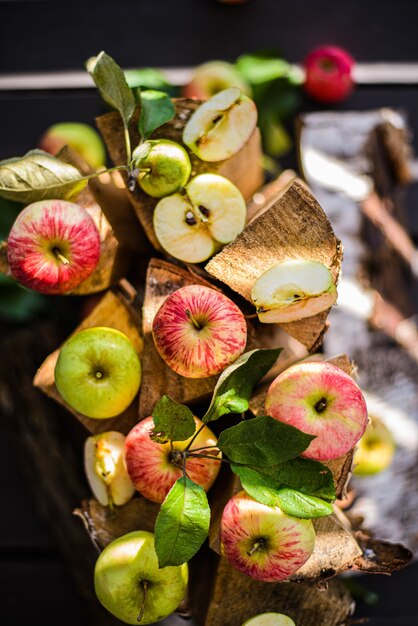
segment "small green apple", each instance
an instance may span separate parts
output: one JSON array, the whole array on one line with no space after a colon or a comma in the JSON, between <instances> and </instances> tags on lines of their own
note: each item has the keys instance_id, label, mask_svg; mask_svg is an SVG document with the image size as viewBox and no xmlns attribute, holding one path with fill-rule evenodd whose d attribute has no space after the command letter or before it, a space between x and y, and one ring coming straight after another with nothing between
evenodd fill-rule
<instances>
[{"instance_id":1,"label":"small green apple","mask_svg":"<svg viewBox=\"0 0 418 626\"><path fill-rule=\"evenodd\" d=\"M301 259L296 261L288 259L281 262L264 272L257 280L252 289L251 298L256 307L259 320L265 323L286 323L312 316L331 307L337 297L337 293L330 270L324 264L314 261Z\"/></svg>"},{"instance_id":2,"label":"small green apple","mask_svg":"<svg viewBox=\"0 0 418 626\"><path fill-rule=\"evenodd\" d=\"M138 183L144 192L153 197L160 198L174 193L184 187L188 180L191 172L191 165L189 157L185 149L180 145L172 141L163 139L165 140L148 140L142 143L134 150L133 155L134 167L139 168Z\"/></svg>"},{"instance_id":3,"label":"small green apple","mask_svg":"<svg viewBox=\"0 0 418 626\"><path fill-rule=\"evenodd\" d=\"M188 577L187 563L180 566L168 566L160 569L154 545L154 534L140 530L122 536L107 545L96 562L94 577L95 591L100 602L108 611L125 623L135 625L145 625L160 621L174 612L181 602L186 592Z\"/></svg>"},{"instance_id":4,"label":"small green apple","mask_svg":"<svg viewBox=\"0 0 418 626\"><path fill-rule=\"evenodd\" d=\"M79 332L69 339L61 349L55 368L55 383L59 392L65 401L74 409L85 416L98 419L113 417L123 412L131 403L138 391L141 380L141 365L137 354L129 338L118 330L106 327L93 327Z\"/></svg>"},{"instance_id":5,"label":"small green apple","mask_svg":"<svg viewBox=\"0 0 418 626\"><path fill-rule=\"evenodd\" d=\"M197 108L185 126L183 133L183 143L203 161L214 162L224 160L232 156L240 150L250 138L257 124L257 110L253 101L236 87L232 87L218 93L210 99Z\"/></svg>"},{"instance_id":6,"label":"small green apple","mask_svg":"<svg viewBox=\"0 0 418 626\"><path fill-rule=\"evenodd\" d=\"M116 431L107 431L87 438L84 445L84 466L87 479L94 495L101 505L110 507L114 505L121 506L129 501L135 493L135 488L128 474L124 460L124 449L126 437L121 433Z\"/></svg>"},{"instance_id":7,"label":"small green apple","mask_svg":"<svg viewBox=\"0 0 418 626\"><path fill-rule=\"evenodd\" d=\"M245 622L242 626L295 626L294 621L289 617L283 614L279 613L268 612L254 616Z\"/></svg>"},{"instance_id":8,"label":"small green apple","mask_svg":"<svg viewBox=\"0 0 418 626\"><path fill-rule=\"evenodd\" d=\"M40 148L50 153L55 154L63 147L67 145L80 155L81 158L94 169L102 168L106 162L106 152L102 140L96 131L90 126L84 123L72 122L62 122L49 127L40 140Z\"/></svg>"},{"instance_id":9,"label":"small green apple","mask_svg":"<svg viewBox=\"0 0 418 626\"><path fill-rule=\"evenodd\" d=\"M395 451L395 444L391 432L383 422L378 418L374 417L370 417L370 421L367 426L364 434L358 443L354 456L354 474L357 476L367 476L376 474L386 469L392 462Z\"/></svg>"}]
</instances>

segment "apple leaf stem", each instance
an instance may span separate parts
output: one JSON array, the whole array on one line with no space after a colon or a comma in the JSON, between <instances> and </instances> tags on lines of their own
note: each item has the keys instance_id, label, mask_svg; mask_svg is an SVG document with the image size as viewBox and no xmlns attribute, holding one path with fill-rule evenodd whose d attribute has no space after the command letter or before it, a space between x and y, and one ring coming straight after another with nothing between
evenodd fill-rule
<instances>
[{"instance_id":1,"label":"apple leaf stem","mask_svg":"<svg viewBox=\"0 0 418 626\"><path fill-rule=\"evenodd\" d=\"M187 316L197 330L201 330L202 327L197 321L189 309L186 309L185 312Z\"/></svg>"},{"instance_id":2,"label":"apple leaf stem","mask_svg":"<svg viewBox=\"0 0 418 626\"><path fill-rule=\"evenodd\" d=\"M204 429L205 425L206 424L202 424L195 432L184 450L184 452L188 452L190 449L193 443L201 431Z\"/></svg>"},{"instance_id":3,"label":"apple leaf stem","mask_svg":"<svg viewBox=\"0 0 418 626\"><path fill-rule=\"evenodd\" d=\"M141 581L140 585L143 591L143 596L141 602L139 613L137 617L137 623L141 622L144 616L146 600L147 599L148 581L144 580L146 581Z\"/></svg>"},{"instance_id":4,"label":"apple leaf stem","mask_svg":"<svg viewBox=\"0 0 418 626\"><path fill-rule=\"evenodd\" d=\"M189 457L196 458L200 458L213 460L230 464L231 462L227 459L222 458L212 455L198 454L194 454L193 452L189 454Z\"/></svg>"},{"instance_id":5,"label":"apple leaf stem","mask_svg":"<svg viewBox=\"0 0 418 626\"><path fill-rule=\"evenodd\" d=\"M126 153L127 165L128 167L131 161L131 144L129 130L128 126L125 120L124 121L124 133L125 145Z\"/></svg>"}]
</instances>

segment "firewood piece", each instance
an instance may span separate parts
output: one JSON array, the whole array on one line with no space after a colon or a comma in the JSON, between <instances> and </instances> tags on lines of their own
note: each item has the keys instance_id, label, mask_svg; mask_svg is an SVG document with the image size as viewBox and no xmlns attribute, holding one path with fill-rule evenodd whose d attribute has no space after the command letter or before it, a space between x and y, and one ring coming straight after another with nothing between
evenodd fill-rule
<instances>
[{"instance_id":1,"label":"firewood piece","mask_svg":"<svg viewBox=\"0 0 418 626\"><path fill-rule=\"evenodd\" d=\"M112 541L125 534L137 530L144 530L150 532L154 532L154 527L160 506L142 497L136 497L122 507L115 507L112 511L108 506L103 506L94 499L83 500L80 507L74 511L74 514L81 519L94 545L101 550Z\"/></svg>"},{"instance_id":2,"label":"firewood piece","mask_svg":"<svg viewBox=\"0 0 418 626\"><path fill-rule=\"evenodd\" d=\"M402 544L397 543L393 544L388 542L373 538L370 534L365 531L357 531L356 536L362 548L363 554L355 562L354 569L364 572L389 575L396 571L402 569L412 560L413 556L412 552Z\"/></svg>"},{"instance_id":3,"label":"firewood piece","mask_svg":"<svg viewBox=\"0 0 418 626\"><path fill-rule=\"evenodd\" d=\"M307 259L321 262L329 268L336 284L339 276L342 257L342 246L334 234L328 219L319 205L303 183L296 178L269 206L262 210L233 242L224 247L222 251L210 260L205 269L212 275L250 301L252 288L257 279L267 270L285 259ZM328 312L324 311L312 317L280 325L287 332L311 350L318 345L326 328L326 320Z\"/></svg>"},{"instance_id":4,"label":"firewood piece","mask_svg":"<svg viewBox=\"0 0 418 626\"><path fill-rule=\"evenodd\" d=\"M249 618L260 613L271 612L279 612L287 615L302 626L337 626L344 623L352 608L351 597L343 584L335 580L329 582L326 589L320 590L314 584L289 582L279 583L268 583L257 581L239 572L229 565L225 559L220 559L211 589L205 591L210 595L207 612L202 612L200 604L206 604L204 597L192 594L193 610L198 626L240 626ZM196 578L200 575L196 570Z\"/></svg>"},{"instance_id":5,"label":"firewood piece","mask_svg":"<svg viewBox=\"0 0 418 626\"><path fill-rule=\"evenodd\" d=\"M144 339L143 370L143 375L139 406L139 415L141 419L151 415L156 402L165 394L182 403L188 403L204 399L211 394L215 386L217 377L213 376L205 379L193 379L180 376L166 364L156 349L152 334L152 326L154 318L163 301L176 290L187 285L198 284L213 288L212 285L199 276L168 262L156 259L151 259L146 276L145 294L143 308L143 335Z\"/></svg>"},{"instance_id":6,"label":"firewood piece","mask_svg":"<svg viewBox=\"0 0 418 626\"><path fill-rule=\"evenodd\" d=\"M140 318L138 314L127 300L123 293L121 288L106 293L92 312L75 330L73 334L85 329L98 326L106 326L123 332L131 341L137 353L141 355L143 348L143 341L140 334ZM127 434L137 421L136 399L123 413L115 417L106 419L94 419L84 416L73 409L63 400L55 385L54 378L54 371L60 350L58 349L51 353L38 370L33 384L47 395L67 408L87 429L90 433L95 434L113 429ZM130 296L131 302L135 291L131 288L133 292Z\"/></svg>"},{"instance_id":7,"label":"firewood piece","mask_svg":"<svg viewBox=\"0 0 418 626\"><path fill-rule=\"evenodd\" d=\"M266 184L255 192L247 204L247 215L248 221L251 221L261 210L269 205L281 193L285 190L285 189L298 175L292 170L284 170L276 179Z\"/></svg>"},{"instance_id":8,"label":"firewood piece","mask_svg":"<svg viewBox=\"0 0 418 626\"><path fill-rule=\"evenodd\" d=\"M203 162L190 152L193 176L205 172L213 172L229 178L238 187L245 198L249 198L263 184L263 178L261 166L261 145L259 129L256 129L250 139L240 151L228 160L215 163ZM126 165L126 155L122 121L118 112L112 112L97 118L96 122L108 148L111 158L116 165ZM165 138L181 144L183 129L192 114L200 104L199 100L181 98L174 100L176 111L175 117L154 132L152 138L157 139ZM156 249L161 251L161 247L155 235L153 225L153 210L160 199L149 196L137 185L133 192L127 191L138 218L149 240ZM138 114L137 110L130 125L131 144L134 148L139 143L139 134L137 126ZM127 182L127 173L123 177Z\"/></svg>"},{"instance_id":9,"label":"firewood piece","mask_svg":"<svg viewBox=\"0 0 418 626\"><path fill-rule=\"evenodd\" d=\"M9 265L7 258L7 243L8 242L4 241L0 244L0 273L5 275L7 276L11 276L11 273Z\"/></svg>"}]
</instances>

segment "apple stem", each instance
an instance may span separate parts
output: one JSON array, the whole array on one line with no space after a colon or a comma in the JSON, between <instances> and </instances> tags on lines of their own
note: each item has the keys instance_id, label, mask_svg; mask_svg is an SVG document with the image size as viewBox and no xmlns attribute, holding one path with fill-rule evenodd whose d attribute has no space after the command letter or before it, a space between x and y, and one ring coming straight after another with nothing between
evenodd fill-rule
<instances>
[{"instance_id":1,"label":"apple stem","mask_svg":"<svg viewBox=\"0 0 418 626\"><path fill-rule=\"evenodd\" d=\"M53 250L54 255L58 258L57 259L61 261L64 265L68 265L70 262L60 251L57 247L54 247Z\"/></svg>"},{"instance_id":2,"label":"apple stem","mask_svg":"<svg viewBox=\"0 0 418 626\"><path fill-rule=\"evenodd\" d=\"M187 308L185 312L187 316L197 330L201 330L202 327L197 321L194 317L189 309L188 310Z\"/></svg>"},{"instance_id":3,"label":"apple stem","mask_svg":"<svg viewBox=\"0 0 418 626\"><path fill-rule=\"evenodd\" d=\"M321 398L315 405L315 407L314 407L317 413L321 413L324 412L327 407L327 402L325 398Z\"/></svg>"},{"instance_id":4,"label":"apple stem","mask_svg":"<svg viewBox=\"0 0 418 626\"><path fill-rule=\"evenodd\" d=\"M251 549L247 551L247 555L250 556L251 556L261 548L264 547L264 542L263 540L259 540L254 543Z\"/></svg>"},{"instance_id":5,"label":"apple stem","mask_svg":"<svg viewBox=\"0 0 418 626\"><path fill-rule=\"evenodd\" d=\"M137 617L137 622L141 622L144 616L145 607L146 599L147 595L148 583L147 581L141 581L140 586L142 587L143 591L143 598L141 604L139 613Z\"/></svg>"}]
</instances>

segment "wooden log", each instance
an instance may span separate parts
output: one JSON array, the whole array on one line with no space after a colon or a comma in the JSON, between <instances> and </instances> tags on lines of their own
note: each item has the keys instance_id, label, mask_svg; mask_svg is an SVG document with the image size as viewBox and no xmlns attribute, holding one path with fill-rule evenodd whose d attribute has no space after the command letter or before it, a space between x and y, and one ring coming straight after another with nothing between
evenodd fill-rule
<instances>
[{"instance_id":1,"label":"wooden log","mask_svg":"<svg viewBox=\"0 0 418 626\"><path fill-rule=\"evenodd\" d=\"M330 268L335 284L339 278L342 256L342 247L340 242L335 236L328 219L316 200L301 181L295 179L288 186L281 190L276 198L258 214L237 238L209 261L205 268L210 274L227 285L246 299L251 302L251 289L258 278L267 270L285 259L308 259L318 261ZM283 329L312 351L321 343L325 330L328 310L317 315L291 323L279 324Z\"/></svg>"},{"instance_id":2,"label":"wooden log","mask_svg":"<svg viewBox=\"0 0 418 626\"><path fill-rule=\"evenodd\" d=\"M205 172L214 172L229 178L240 190L246 200L263 184L263 177L261 165L261 143L259 130L257 128L250 139L240 151L228 160L215 163L204 162L197 158L193 153L189 152L192 165L192 176ZM106 144L113 162L117 165L126 165L126 154L122 123L119 113L113 112L97 118L97 124ZM174 101L176 112L174 119L162 126L153 133L152 138L156 139L165 138L181 144L183 129L191 115L200 104L199 100L180 98ZM153 227L153 211L159 200L146 195L137 184L133 192L127 191L138 218L149 240L156 249L164 253L155 235ZM137 110L130 125L131 144L134 148L140 140L137 124L138 115ZM127 174L124 174L125 182L127 182Z\"/></svg>"},{"instance_id":3,"label":"wooden log","mask_svg":"<svg viewBox=\"0 0 418 626\"><path fill-rule=\"evenodd\" d=\"M87 328L102 326L113 328L122 332L130 339L138 355L142 356L143 342L140 332L140 316L133 306L136 293L127 281L122 281L117 289L107 292L100 301L89 316L77 327L72 335ZM105 419L95 419L89 418L77 412L66 403L57 390L54 380L54 371L60 348L50 354L37 371L34 380L34 385L50 397L67 408L87 429L90 433L95 434L109 430L117 430L125 434L137 423L137 400L133 401L125 411L116 417Z\"/></svg>"}]
</instances>

